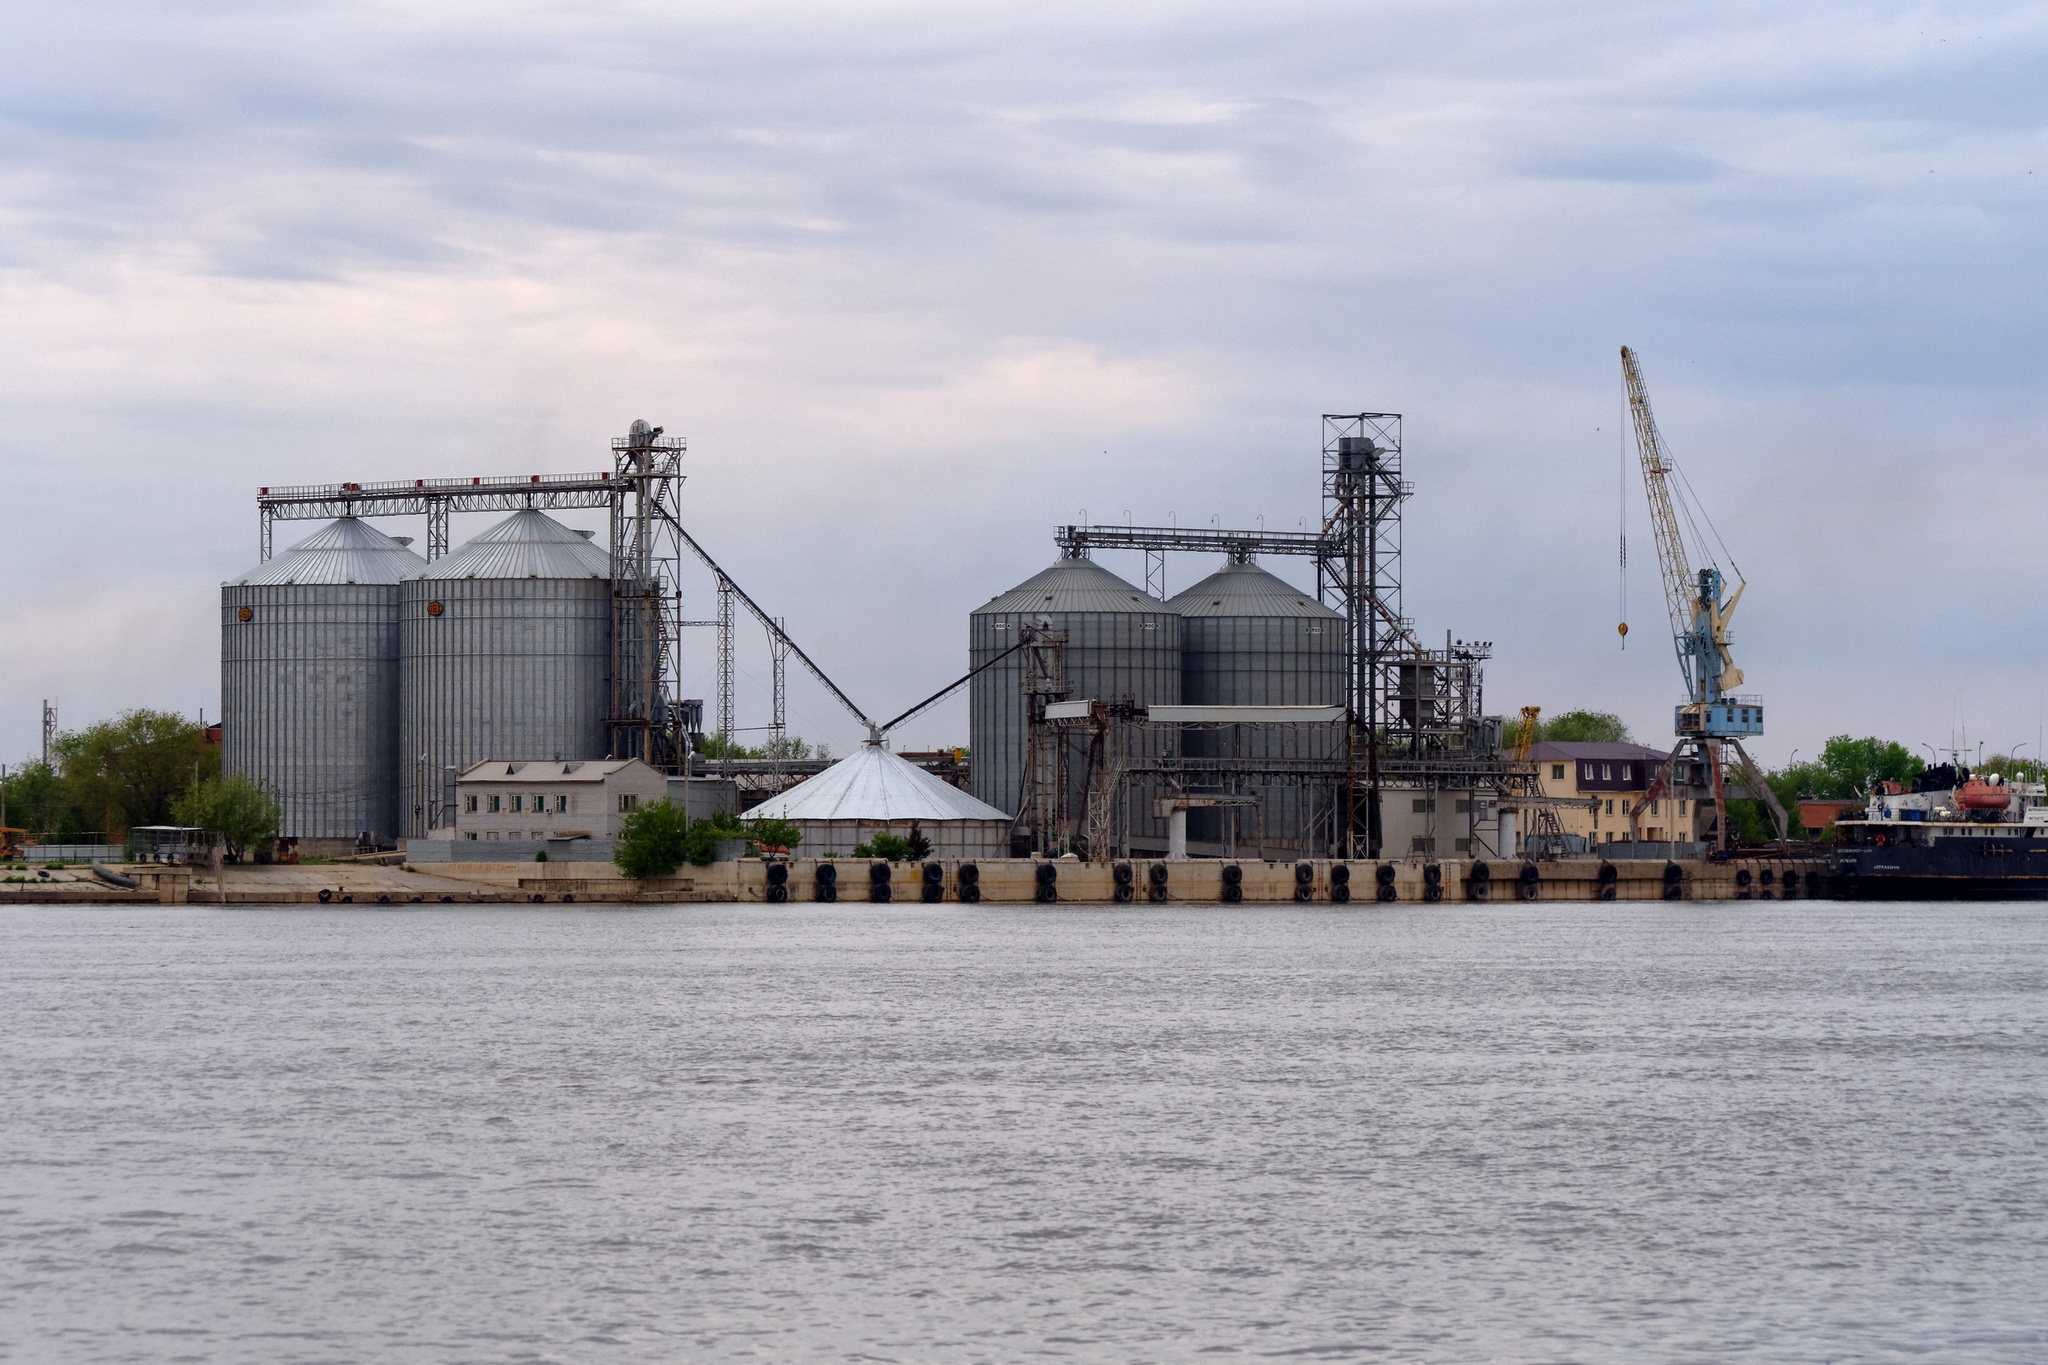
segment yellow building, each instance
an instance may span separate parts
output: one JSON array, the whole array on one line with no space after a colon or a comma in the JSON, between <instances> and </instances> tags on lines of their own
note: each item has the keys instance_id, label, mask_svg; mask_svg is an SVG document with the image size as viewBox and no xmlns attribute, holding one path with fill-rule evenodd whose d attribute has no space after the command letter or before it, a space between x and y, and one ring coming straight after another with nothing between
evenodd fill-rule
<instances>
[{"instance_id":1,"label":"yellow building","mask_svg":"<svg viewBox=\"0 0 2048 1365\"><path fill-rule=\"evenodd\" d=\"M1668 752L1632 743L1542 742L1530 750L1541 795L1558 803L1552 807L1565 834L1582 836L1595 845L1629 840L1629 812L1648 789L1659 766L1669 757ZM1667 797L1651 802L1639 819L1639 837L1645 841L1695 841L1700 830L1713 824L1713 810L1702 811L1700 800ZM1524 832L1535 833L1539 828L1531 818Z\"/></svg>"}]
</instances>

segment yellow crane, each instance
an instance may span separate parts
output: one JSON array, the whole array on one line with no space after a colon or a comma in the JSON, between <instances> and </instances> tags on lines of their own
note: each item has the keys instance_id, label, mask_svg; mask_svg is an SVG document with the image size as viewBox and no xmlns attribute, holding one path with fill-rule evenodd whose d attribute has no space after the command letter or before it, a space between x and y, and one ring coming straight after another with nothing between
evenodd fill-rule
<instances>
[{"instance_id":1,"label":"yellow crane","mask_svg":"<svg viewBox=\"0 0 2048 1365\"><path fill-rule=\"evenodd\" d=\"M1735 592L1727 596L1725 575L1698 527L1705 514L1694 515L1690 504L1683 522L1671 478L1684 482L1656 424L1636 354L1625 345L1620 352L1632 421L1676 651L1689 698L1675 709L1676 745L1649 788L1630 811L1630 836L1636 839L1640 814L1654 802L1671 797L1678 763L1700 764L1712 792L1721 845L1733 845L1733 830L1726 817L1725 750L1732 749L1746 781L1769 808L1780 841L1786 836L1787 818L1780 802L1743 748L1740 736L1763 734L1763 709L1760 699L1736 694L1744 675L1734 664L1728 625L1747 585L1737 570ZM1689 522L1703 568L1695 571L1684 528Z\"/></svg>"}]
</instances>

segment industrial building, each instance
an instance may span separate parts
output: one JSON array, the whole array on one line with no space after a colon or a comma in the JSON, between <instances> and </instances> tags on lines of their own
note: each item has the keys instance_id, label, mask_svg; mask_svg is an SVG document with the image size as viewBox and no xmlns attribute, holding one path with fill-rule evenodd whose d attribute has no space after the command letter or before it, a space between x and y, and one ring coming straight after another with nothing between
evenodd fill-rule
<instances>
[{"instance_id":1,"label":"industrial building","mask_svg":"<svg viewBox=\"0 0 2048 1365\"><path fill-rule=\"evenodd\" d=\"M1300 533L1088 525L1056 529L1056 561L970 612L968 674L889 722L872 721L683 528L678 500L683 443L640 421L612 445L612 468L598 473L336 484L260 491L262 564L222 588L227 766L253 774L281 796L288 836L378 846L402 837L444 843L459 820L457 781L483 766L637 762L696 797L791 812L831 848L900 822L892 804L821 814L861 793L897 793L966 853L1298 857L1513 853L1516 827L1554 800L1502 747L1500 722L1483 714L1484 642L1424 643L1400 607L1400 506L1414 491L1401 474L1401 417L1367 413L1324 416L1319 529ZM717 732L733 733L733 622L742 608L767 630L773 661L774 728L782 733L785 661L804 667L868 730L869 746L842 762L696 759L705 704L675 696L677 643L685 626L717 626ZM971 758L941 752L919 762L966 779L972 797L886 753L888 731L964 686L969 689ZM676 574L688 553L713 573L718 620L684 622ZM386 515L426 518L425 556L362 520ZM272 558L274 522L318 518L330 524ZM1203 576L1169 599L1164 582L1169 556L1197 556ZM503 518L451 551L449 516L482 511ZM605 543L548 515L580 507L608 513ZM1315 592L1298 589L1260 563L1294 555L1315 573ZM1143 588L1095 561L1114 550L1145 555ZM546 842L553 822L527 821L526 843ZM812 776L778 805L776 790Z\"/></svg>"},{"instance_id":2,"label":"industrial building","mask_svg":"<svg viewBox=\"0 0 2048 1365\"><path fill-rule=\"evenodd\" d=\"M1527 769L1502 748L1502 722L1484 714L1482 670L1490 645L1446 637L1441 648L1424 644L1400 606L1400 507L1414 490L1402 474L1399 414L1325 415L1320 530L1300 533L1119 526L1064 526L1055 535L1060 561L970 613L971 747L975 795L1017 815L1012 852L1287 858L1513 854L1519 817L1548 808ZM1203 555L1213 571L1182 593L1164 596L1168 555ZM1314 567L1316 593L1302 592L1257 563L1265 556L1298 556ZM1140 551L1147 557L1144 589L1093 562L1097 551Z\"/></svg>"}]
</instances>

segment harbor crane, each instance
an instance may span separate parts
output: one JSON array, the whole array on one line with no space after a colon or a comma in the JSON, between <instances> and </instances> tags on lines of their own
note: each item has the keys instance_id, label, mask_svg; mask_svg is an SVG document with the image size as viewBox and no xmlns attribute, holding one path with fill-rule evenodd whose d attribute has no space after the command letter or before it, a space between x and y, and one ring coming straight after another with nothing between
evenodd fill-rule
<instances>
[{"instance_id":1,"label":"harbor crane","mask_svg":"<svg viewBox=\"0 0 2048 1365\"><path fill-rule=\"evenodd\" d=\"M1733 661L1728 625L1747 585L1729 556L1737 582L1732 595L1727 594L1727 579L1699 523L1712 532L1712 522L1687 499L1682 510L1702 567L1695 571L1680 516L1680 498L1687 490L1657 426L1635 352L1624 345L1620 355L1676 652L1689 699L1674 710L1677 744L1629 815L1630 839L1637 839L1640 816L1655 802L1672 798L1678 788L1708 787L1712 791L1720 847L1733 847L1734 832L1727 814L1725 773L1730 749L1746 783L1765 802L1780 842L1787 834L1787 813L1740 742L1742 737L1763 735L1762 699L1737 693L1745 677Z\"/></svg>"}]
</instances>

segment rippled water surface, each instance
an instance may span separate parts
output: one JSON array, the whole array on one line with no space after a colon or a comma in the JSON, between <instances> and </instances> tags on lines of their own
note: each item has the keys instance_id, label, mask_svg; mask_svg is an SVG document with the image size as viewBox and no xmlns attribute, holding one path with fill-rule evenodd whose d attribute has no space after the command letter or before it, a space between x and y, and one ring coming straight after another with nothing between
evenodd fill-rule
<instances>
[{"instance_id":1,"label":"rippled water surface","mask_svg":"<svg viewBox=\"0 0 2048 1365\"><path fill-rule=\"evenodd\" d=\"M377 1362L830 1360L1171 1361L1228 1356L1387 1361L2040 1361L2048 1358L2048 909L1748 903L1184 909L881 906L315 909L22 909L0 912L0 1358L23 1361Z\"/></svg>"}]
</instances>

